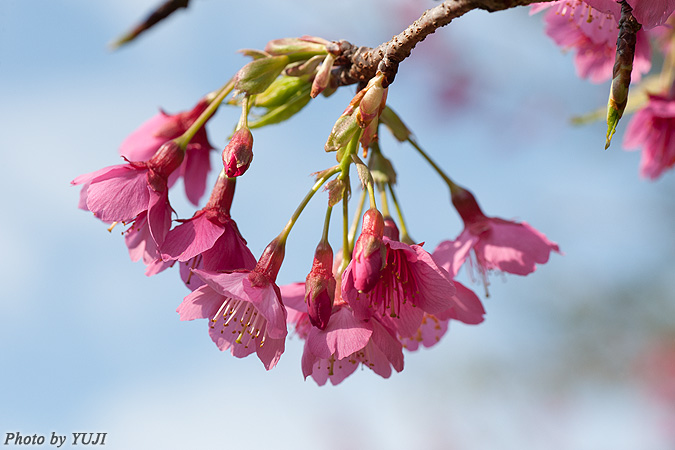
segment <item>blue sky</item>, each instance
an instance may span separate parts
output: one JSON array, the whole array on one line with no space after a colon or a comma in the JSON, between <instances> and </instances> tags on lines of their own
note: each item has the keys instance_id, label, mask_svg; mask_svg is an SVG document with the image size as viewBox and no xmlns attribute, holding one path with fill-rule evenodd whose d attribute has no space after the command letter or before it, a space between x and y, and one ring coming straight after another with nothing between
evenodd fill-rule
<instances>
[{"instance_id":1,"label":"blue sky","mask_svg":"<svg viewBox=\"0 0 675 450\"><path fill-rule=\"evenodd\" d=\"M105 45L155 5L151 0L113 2L5 0L0 4L0 120L4 141L3 205L0 315L0 439L8 432L37 433L108 432L107 447L168 449L224 447L325 448L375 448L538 449L668 449L674 445L660 425L669 415L636 374L640 355L655 341L672 339L673 325L673 173L651 183L637 177L638 153L622 151L620 130L611 149L603 152L604 124L572 128L567 118L605 104L608 87L577 80L571 60L542 33L541 17L528 17L525 10L493 14L473 11L427 39L401 67L388 98L427 150L461 184L473 190L487 214L527 221L559 244L564 252L526 278L493 276L485 323L475 327L452 323L449 333L435 348L406 355L406 369L386 380L362 369L337 387L320 387L300 374L301 340L291 339L277 368L267 373L256 358L240 360L219 352L207 336L205 322L179 322L175 309L187 292L173 271L146 279L141 265L130 263L121 236L76 207L79 190L68 185L75 176L120 162L116 149L124 137L161 107L172 113L189 107L203 94L219 87L245 62L238 48L262 48L269 39L307 34L371 45L379 44L401 29L396 3L346 1L343 7L301 0L286 3L201 1L133 44L112 54ZM255 132L255 163L238 185L232 213L256 257L279 231L312 183L309 174L334 163L322 150L327 134L353 93L349 89L328 99L319 99L288 123ZM448 192L410 148L383 137L383 148L399 172L398 192L413 236L429 248L460 233L462 225L449 203ZM305 279L321 230L324 202L312 201L290 238L280 284ZM234 109L221 111L209 126L212 144L222 147L239 113ZM178 189L171 200L182 218L192 213ZM456 86L459 104L438 101L438 91ZM416 15L433 2L408 2Z\"/></svg>"}]
</instances>

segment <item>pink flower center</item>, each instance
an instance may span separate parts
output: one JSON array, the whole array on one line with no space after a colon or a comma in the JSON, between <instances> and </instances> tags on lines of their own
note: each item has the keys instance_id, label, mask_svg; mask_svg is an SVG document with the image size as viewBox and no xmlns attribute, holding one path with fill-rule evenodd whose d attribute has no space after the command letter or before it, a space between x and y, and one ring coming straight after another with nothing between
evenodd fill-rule
<instances>
[{"instance_id":1,"label":"pink flower center","mask_svg":"<svg viewBox=\"0 0 675 450\"><path fill-rule=\"evenodd\" d=\"M415 300L416 295L420 292L417 279L403 251L392 250L388 246L387 263L385 267L382 271L380 280L372 290L366 294L358 294L367 296L370 308L381 308L382 315L386 315L388 310L389 317L399 317L401 309L409 300L414 308L417 306Z\"/></svg>"},{"instance_id":2,"label":"pink flower center","mask_svg":"<svg viewBox=\"0 0 675 450\"><path fill-rule=\"evenodd\" d=\"M211 320L211 328L221 327L220 333L224 334L228 332L236 337L234 344L243 344L246 349L252 343L257 344L256 340L262 336L259 346L261 347L264 345L266 334L267 321L250 302L230 298L226 298L218 311ZM222 320L222 324L218 322Z\"/></svg>"}]
</instances>

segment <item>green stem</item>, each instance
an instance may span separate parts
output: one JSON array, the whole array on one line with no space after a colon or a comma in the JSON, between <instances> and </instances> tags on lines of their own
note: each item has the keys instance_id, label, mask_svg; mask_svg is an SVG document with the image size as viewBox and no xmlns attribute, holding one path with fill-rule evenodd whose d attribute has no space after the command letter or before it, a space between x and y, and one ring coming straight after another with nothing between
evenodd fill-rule
<instances>
[{"instance_id":1,"label":"green stem","mask_svg":"<svg viewBox=\"0 0 675 450\"><path fill-rule=\"evenodd\" d=\"M408 233L404 218L399 203L395 194L391 183L388 183L389 190L396 210L399 221L400 229L400 241L406 243L413 243L413 242Z\"/></svg>"},{"instance_id":2,"label":"green stem","mask_svg":"<svg viewBox=\"0 0 675 450\"><path fill-rule=\"evenodd\" d=\"M372 209L376 209L377 208L376 204L374 191L373 184L372 182L368 182L366 186L368 191L370 208Z\"/></svg>"},{"instance_id":3,"label":"green stem","mask_svg":"<svg viewBox=\"0 0 675 450\"><path fill-rule=\"evenodd\" d=\"M285 243L286 240L293 226L308 203L321 186L331 177L340 171L340 167L337 166L324 172L323 176L318 180L316 182L299 205L280 234L279 237L281 243Z\"/></svg>"},{"instance_id":4,"label":"green stem","mask_svg":"<svg viewBox=\"0 0 675 450\"><path fill-rule=\"evenodd\" d=\"M459 188L443 171L422 149L412 138L408 138L408 142L417 150L424 159L428 162L447 184L451 192L455 191Z\"/></svg>"},{"instance_id":5,"label":"green stem","mask_svg":"<svg viewBox=\"0 0 675 450\"><path fill-rule=\"evenodd\" d=\"M351 260L352 251L349 236L349 230L348 226L349 220L348 199L349 195L347 187L343 191L343 197L342 201L343 207L343 235L342 260L338 272L339 277L344 271ZM347 172L347 176L344 182L348 185L349 183L349 177Z\"/></svg>"},{"instance_id":6,"label":"green stem","mask_svg":"<svg viewBox=\"0 0 675 450\"><path fill-rule=\"evenodd\" d=\"M176 138L176 142L184 149L185 149L194 136L218 109L226 96L231 92L234 86L234 82L232 79L222 87L214 99L210 103L208 107L204 111L186 131L181 137Z\"/></svg>"},{"instance_id":7,"label":"green stem","mask_svg":"<svg viewBox=\"0 0 675 450\"><path fill-rule=\"evenodd\" d=\"M332 206L328 206L325 217L323 232L321 242L328 243L328 235L330 220L331 215L332 211Z\"/></svg>"},{"instance_id":8,"label":"green stem","mask_svg":"<svg viewBox=\"0 0 675 450\"><path fill-rule=\"evenodd\" d=\"M386 217L390 216L387 199L386 192L383 186L381 189L379 185L378 186L378 190L380 194L381 210L382 215Z\"/></svg>"},{"instance_id":9,"label":"green stem","mask_svg":"<svg viewBox=\"0 0 675 450\"><path fill-rule=\"evenodd\" d=\"M242 112L238 123L235 131L244 128L248 128L248 114L250 110L250 104L253 102L250 102L250 96L246 95L242 101Z\"/></svg>"},{"instance_id":10,"label":"green stem","mask_svg":"<svg viewBox=\"0 0 675 450\"><path fill-rule=\"evenodd\" d=\"M364 190L361 194L360 200L356 211L354 217L353 221L349 230L348 238L350 255L353 248L357 231L361 218L366 197L366 191Z\"/></svg>"}]
</instances>

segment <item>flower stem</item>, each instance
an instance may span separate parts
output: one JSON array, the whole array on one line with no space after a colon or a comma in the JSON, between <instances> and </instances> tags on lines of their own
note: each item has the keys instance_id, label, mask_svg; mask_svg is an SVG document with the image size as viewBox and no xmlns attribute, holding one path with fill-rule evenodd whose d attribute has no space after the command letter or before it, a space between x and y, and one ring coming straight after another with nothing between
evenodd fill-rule
<instances>
[{"instance_id":1,"label":"flower stem","mask_svg":"<svg viewBox=\"0 0 675 450\"><path fill-rule=\"evenodd\" d=\"M396 210L399 221L400 229L400 241L406 243L412 244L414 242L410 237L407 231L407 229L399 203L395 194L391 183L388 183L389 190Z\"/></svg>"},{"instance_id":2,"label":"flower stem","mask_svg":"<svg viewBox=\"0 0 675 450\"><path fill-rule=\"evenodd\" d=\"M313 196L324 183L331 177L341 171L340 166L336 166L324 172L321 178L319 178L298 206L279 236L280 242L285 243L286 240L292 228L302 212Z\"/></svg>"},{"instance_id":3,"label":"flower stem","mask_svg":"<svg viewBox=\"0 0 675 450\"><path fill-rule=\"evenodd\" d=\"M175 140L183 149L185 149L194 136L212 116L220 106L224 99L232 90L234 86L234 80L230 79L218 92L215 98L210 103L208 107L204 111L183 134Z\"/></svg>"},{"instance_id":4,"label":"flower stem","mask_svg":"<svg viewBox=\"0 0 675 450\"><path fill-rule=\"evenodd\" d=\"M449 188L451 192L455 191L459 188L445 173L422 149L413 138L408 138L408 141L420 154L432 167L441 177L445 181Z\"/></svg>"},{"instance_id":5,"label":"flower stem","mask_svg":"<svg viewBox=\"0 0 675 450\"><path fill-rule=\"evenodd\" d=\"M348 238L350 254L353 247L355 241L355 237L361 218L366 197L366 190L362 191L358 206L355 212L353 221L349 230L349 238Z\"/></svg>"},{"instance_id":6,"label":"flower stem","mask_svg":"<svg viewBox=\"0 0 675 450\"><path fill-rule=\"evenodd\" d=\"M350 237L350 230L348 226L349 220L349 212L348 205L349 193L346 187L343 191L343 197L342 201L343 207L343 241L342 260L338 272L339 277L344 271L351 260L352 251ZM347 185L349 184L349 176L347 172L347 178L344 180Z\"/></svg>"},{"instance_id":7,"label":"flower stem","mask_svg":"<svg viewBox=\"0 0 675 450\"><path fill-rule=\"evenodd\" d=\"M324 222L324 226L322 235L321 242L326 243L328 243L328 235L330 220L331 215L332 211L332 206L329 205L327 209Z\"/></svg>"}]
</instances>

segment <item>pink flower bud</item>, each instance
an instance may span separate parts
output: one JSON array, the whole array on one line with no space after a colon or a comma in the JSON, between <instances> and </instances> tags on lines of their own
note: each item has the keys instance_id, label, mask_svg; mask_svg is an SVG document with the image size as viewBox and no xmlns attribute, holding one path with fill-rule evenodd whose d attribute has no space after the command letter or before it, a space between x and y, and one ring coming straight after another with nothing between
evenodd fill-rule
<instances>
[{"instance_id":1,"label":"pink flower bud","mask_svg":"<svg viewBox=\"0 0 675 450\"><path fill-rule=\"evenodd\" d=\"M306 278L305 289L305 300L307 304L308 314L312 325L322 330L325 329L331 316L335 294L336 281L332 273L333 253L330 245L326 242L320 242L316 249L311 271Z\"/></svg>"},{"instance_id":2,"label":"pink flower bud","mask_svg":"<svg viewBox=\"0 0 675 450\"><path fill-rule=\"evenodd\" d=\"M355 245L353 256L354 286L359 292L369 292L376 284L380 278L380 274L386 263L386 247L382 240L384 229L384 220L380 212L374 208L370 208L364 215L363 219L362 232Z\"/></svg>"},{"instance_id":3,"label":"pink flower bud","mask_svg":"<svg viewBox=\"0 0 675 450\"><path fill-rule=\"evenodd\" d=\"M253 136L248 128L244 127L236 131L228 144L223 151L222 157L226 175L231 178L240 176L244 174L248 168L253 158L252 145L253 147Z\"/></svg>"},{"instance_id":4,"label":"pink flower bud","mask_svg":"<svg viewBox=\"0 0 675 450\"><path fill-rule=\"evenodd\" d=\"M389 216L384 218L384 230L383 235L390 239L395 241L399 241L399 231L396 224L393 219Z\"/></svg>"}]
</instances>

